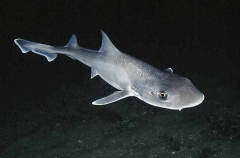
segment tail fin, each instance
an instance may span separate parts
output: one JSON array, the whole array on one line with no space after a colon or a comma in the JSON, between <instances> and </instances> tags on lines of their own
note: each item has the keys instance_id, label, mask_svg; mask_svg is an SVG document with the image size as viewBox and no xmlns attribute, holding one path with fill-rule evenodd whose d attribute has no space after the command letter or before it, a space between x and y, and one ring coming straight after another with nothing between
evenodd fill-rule
<instances>
[{"instance_id":1,"label":"tail fin","mask_svg":"<svg viewBox=\"0 0 240 158\"><path fill-rule=\"evenodd\" d=\"M32 52L46 57L49 62L53 61L57 56L57 55L53 50L54 47L49 45L43 44L38 43L25 40L21 39L15 39L14 41L17 46L21 49L22 53L26 53L30 51L32 51Z\"/></svg>"}]
</instances>

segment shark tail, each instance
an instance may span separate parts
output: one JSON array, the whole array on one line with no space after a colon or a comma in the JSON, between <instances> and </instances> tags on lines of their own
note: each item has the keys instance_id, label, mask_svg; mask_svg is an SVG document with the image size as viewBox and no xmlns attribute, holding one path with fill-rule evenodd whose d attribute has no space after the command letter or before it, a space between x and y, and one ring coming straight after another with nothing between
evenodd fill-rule
<instances>
[{"instance_id":1,"label":"shark tail","mask_svg":"<svg viewBox=\"0 0 240 158\"><path fill-rule=\"evenodd\" d=\"M17 46L21 49L22 53L26 53L30 51L32 51L32 52L46 57L49 62L53 61L57 56L57 55L56 51L55 51L53 46L48 45L34 42L29 41L22 39L15 39L14 41Z\"/></svg>"}]
</instances>

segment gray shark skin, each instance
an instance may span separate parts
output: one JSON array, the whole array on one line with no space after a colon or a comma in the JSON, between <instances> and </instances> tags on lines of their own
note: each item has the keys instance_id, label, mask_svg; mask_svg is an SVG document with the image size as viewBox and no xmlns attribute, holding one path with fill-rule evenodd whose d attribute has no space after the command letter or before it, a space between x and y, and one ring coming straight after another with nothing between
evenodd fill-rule
<instances>
[{"instance_id":1,"label":"gray shark skin","mask_svg":"<svg viewBox=\"0 0 240 158\"><path fill-rule=\"evenodd\" d=\"M91 50L83 48L78 45L76 36L73 34L67 45L60 47L55 47L48 45L29 41L21 39L15 39L14 41L17 46L21 49L22 53L32 52L46 57L49 62L53 61L57 56L59 54L64 54L83 63L91 68L91 79L98 75L104 80L118 90L110 95L95 101L91 104L96 105L103 105L111 103L130 96L134 96L151 105L168 109L179 110L199 105L204 99L204 95L192 84L190 80L173 73L171 68L161 71L154 67L140 60L123 53L116 48L105 33L101 30L102 36L102 44L99 51Z\"/></svg>"}]
</instances>

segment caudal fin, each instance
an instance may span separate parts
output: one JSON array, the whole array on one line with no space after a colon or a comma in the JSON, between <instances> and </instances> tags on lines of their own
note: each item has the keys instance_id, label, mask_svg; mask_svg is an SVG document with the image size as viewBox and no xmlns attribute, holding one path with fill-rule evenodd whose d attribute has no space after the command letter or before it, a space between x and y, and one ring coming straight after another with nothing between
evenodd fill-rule
<instances>
[{"instance_id":1,"label":"caudal fin","mask_svg":"<svg viewBox=\"0 0 240 158\"><path fill-rule=\"evenodd\" d=\"M43 44L38 43L25 40L21 39L15 39L14 41L17 46L21 49L22 53L26 53L30 51L32 51L32 52L46 57L49 62L53 61L57 56L57 55L53 48L55 47L49 45Z\"/></svg>"}]
</instances>

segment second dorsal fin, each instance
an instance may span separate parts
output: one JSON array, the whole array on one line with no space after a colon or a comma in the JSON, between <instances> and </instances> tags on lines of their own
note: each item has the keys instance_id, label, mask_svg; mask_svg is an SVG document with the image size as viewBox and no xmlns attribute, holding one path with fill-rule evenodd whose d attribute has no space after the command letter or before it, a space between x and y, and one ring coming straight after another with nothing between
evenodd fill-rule
<instances>
[{"instance_id":1,"label":"second dorsal fin","mask_svg":"<svg viewBox=\"0 0 240 158\"><path fill-rule=\"evenodd\" d=\"M77 42L77 39L75 34L72 34L72 35L69 41L64 47L75 48L79 48L80 47Z\"/></svg>"}]
</instances>

